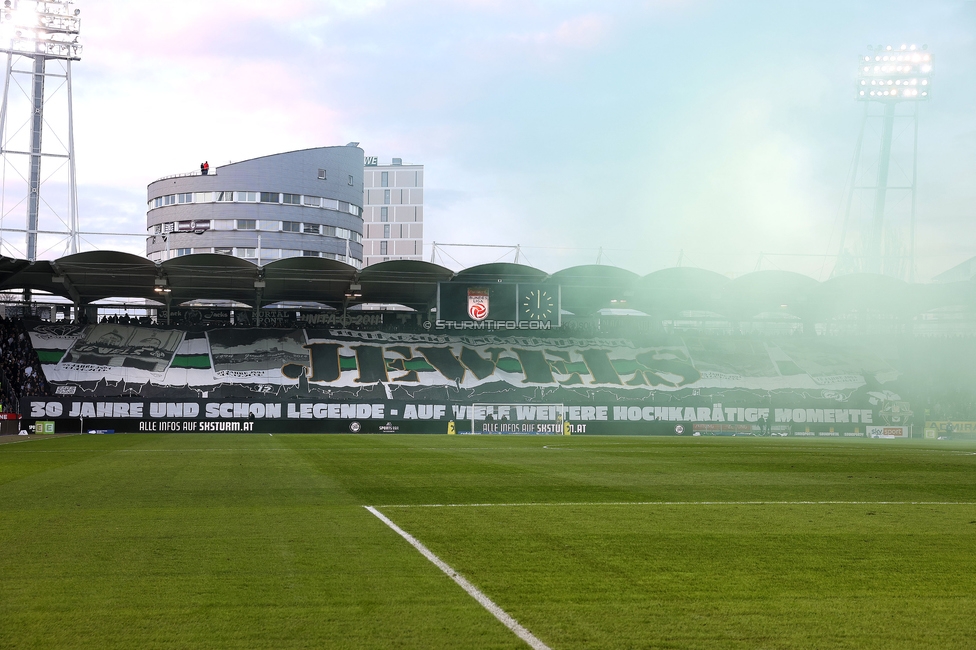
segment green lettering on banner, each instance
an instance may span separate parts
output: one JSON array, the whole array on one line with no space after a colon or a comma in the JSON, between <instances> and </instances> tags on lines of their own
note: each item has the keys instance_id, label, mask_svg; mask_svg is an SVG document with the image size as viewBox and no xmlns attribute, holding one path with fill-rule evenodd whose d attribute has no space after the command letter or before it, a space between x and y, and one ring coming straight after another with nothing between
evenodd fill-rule
<instances>
[{"instance_id":1,"label":"green lettering on banner","mask_svg":"<svg viewBox=\"0 0 976 650\"><path fill-rule=\"evenodd\" d=\"M386 349L391 353L398 354L403 358L390 360L388 363L388 370L398 370L405 373L391 378L393 382L419 382L418 371L411 369L407 370L407 363L414 360L412 349L408 346L396 345L398 346L390 346Z\"/></svg>"},{"instance_id":2,"label":"green lettering on banner","mask_svg":"<svg viewBox=\"0 0 976 650\"><path fill-rule=\"evenodd\" d=\"M592 378L591 383L602 384L612 384L621 385L622 383L609 358L609 350L591 348L582 350L581 354Z\"/></svg>"},{"instance_id":3,"label":"green lettering on banner","mask_svg":"<svg viewBox=\"0 0 976 650\"><path fill-rule=\"evenodd\" d=\"M352 347L356 355L356 359L359 370L359 376L355 381L359 383L368 383L385 382L389 381L386 369L386 364L382 347L361 345Z\"/></svg>"},{"instance_id":4,"label":"green lettering on banner","mask_svg":"<svg viewBox=\"0 0 976 650\"><path fill-rule=\"evenodd\" d=\"M496 366L495 359L497 359L497 354L493 355L494 359L487 359L481 356L474 350L464 345L461 351L460 360L475 376L479 380L486 378L493 374Z\"/></svg>"},{"instance_id":5,"label":"green lettering on banner","mask_svg":"<svg viewBox=\"0 0 976 650\"><path fill-rule=\"evenodd\" d=\"M526 350L517 348L513 348L513 352L517 355L525 376L522 383L542 383L547 384L555 381L551 371L551 368L542 351L536 350Z\"/></svg>"},{"instance_id":6,"label":"green lettering on banner","mask_svg":"<svg viewBox=\"0 0 976 650\"><path fill-rule=\"evenodd\" d=\"M340 377L339 356L340 344L312 344L304 346L309 351L311 370L309 381L318 382L331 382L336 380Z\"/></svg>"},{"instance_id":7,"label":"green lettering on banner","mask_svg":"<svg viewBox=\"0 0 976 650\"><path fill-rule=\"evenodd\" d=\"M464 380L465 368L453 353L449 347L418 347L417 351L421 353L434 368L450 381L460 381Z\"/></svg>"}]
</instances>

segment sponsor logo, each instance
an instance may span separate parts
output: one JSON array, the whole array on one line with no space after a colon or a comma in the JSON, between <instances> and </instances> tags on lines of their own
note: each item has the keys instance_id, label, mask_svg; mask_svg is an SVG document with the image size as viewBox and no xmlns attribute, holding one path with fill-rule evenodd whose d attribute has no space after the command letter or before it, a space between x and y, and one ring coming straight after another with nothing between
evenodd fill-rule
<instances>
[{"instance_id":1,"label":"sponsor logo","mask_svg":"<svg viewBox=\"0 0 976 650\"><path fill-rule=\"evenodd\" d=\"M683 425L679 424L677 425L676 425L674 430L677 435L681 435L684 433L684 429Z\"/></svg>"},{"instance_id":2,"label":"sponsor logo","mask_svg":"<svg viewBox=\"0 0 976 650\"><path fill-rule=\"evenodd\" d=\"M358 433L361 429L361 425L358 421L354 421L350 423L349 428L352 433Z\"/></svg>"},{"instance_id":3,"label":"sponsor logo","mask_svg":"<svg viewBox=\"0 0 976 650\"><path fill-rule=\"evenodd\" d=\"M399 426L395 425L390 422L386 422L378 427L379 431L386 433L394 433L399 431Z\"/></svg>"},{"instance_id":4,"label":"sponsor logo","mask_svg":"<svg viewBox=\"0 0 976 650\"><path fill-rule=\"evenodd\" d=\"M56 387L55 394L58 395L74 395L77 390L77 386L73 385L60 385Z\"/></svg>"},{"instance_id":5,"label":"sponsor logo","mask_svg":"<svg viewBox=\"0 0 976 650\"><path fill-rule=\"evenodd\" d=\"M489 311L489 291L485 288L469 288L467 292L468 294L468 315L475 321L483 321L487 318Z\"/></svg>"}]
</instances>

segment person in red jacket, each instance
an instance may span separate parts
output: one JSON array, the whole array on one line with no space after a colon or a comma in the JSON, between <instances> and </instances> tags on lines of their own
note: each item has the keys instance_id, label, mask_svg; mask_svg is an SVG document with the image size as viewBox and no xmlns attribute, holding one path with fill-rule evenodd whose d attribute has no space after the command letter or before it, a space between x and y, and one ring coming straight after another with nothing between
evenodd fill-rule
<instances>
[{"instance_id":1,"label":"person in red jacket","mask_svg":"<svg viewBox=\"0 0 976 650\"><path fill-rule=\"evenodd\" d=\"M209 163L206 161L200 165L201 173L203 175L208 175L209 169Z\"/></svg>"}]
</instances>

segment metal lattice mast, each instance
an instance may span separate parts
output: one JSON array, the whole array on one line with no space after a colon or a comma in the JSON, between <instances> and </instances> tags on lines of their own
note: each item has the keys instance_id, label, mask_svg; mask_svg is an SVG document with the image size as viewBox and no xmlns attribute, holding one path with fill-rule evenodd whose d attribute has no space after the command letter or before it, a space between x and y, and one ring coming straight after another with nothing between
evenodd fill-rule
<instances>
[{"instance_id":1,"label":"metal lattice mast","mask_svg":"<svg viewBox=\"0 0 976 650\"><path fill-rule=\"evenodd\" d=\"M856 100L866 103L852 167L840 245L840 260L844 255L847 239L851 231L851 215L855 190L870 190L874 193L870 225L863 233L861 259L857 270L894 275L898 275L899 256L886 248L885 239L887 227L886 213L889 190L908 190L911 194L911 207L908 237L908 277L914 280L917 177L917 158L919 102L927 100L931 93L932 57L924 45L921 51L915 46L902 45L898 50L891 46L869 49L869 54L859 57L856 91ZM912 162L911 178L908 185L894 186L888 184L896 119L905 117L913 119ZM877 171L874 185L858 185L863 140L868 127L871 103L882 105L881 123ZM904 103L913 103L912 115L898 115L897 106Z\"/></svg>"},{"instance_id":2,"label":"metal lattice mast","mask_svg":"<svg viewBox=\"0 0 976 650\"><path fill-rule=\"evenodd\" d=\"M78 252L78 220L70 63L81 59L82 46L77 42L80 31L79 9L74 9L72 0L5 0L0 15L0 52L7 53L7 70L0 114L0 153L4 160L5 169L11 157L28 157L26 228L1 228L8 232L24 232L26 236L26 258L34 261L38 254L38 235L43 234L65 235L70 253ZM52 205L42 195L42 160L47 157L60 158L68 167L68 218L58 216L61 226L42 227L40 217L41 207ZM51 77L63 79L67 96L67 144L60 141L67 153L54 153L44 149L45 108L49 98L46 94L46 80ZM12 146L12 136L8 133L11 121L10 98L11 82L15 74L29 77L29 135L26 150ZM50 71L48 63L53 60L61 62L60 70ZM30 65L26 70L17 66L18 61L28 61ZM7 207L5 199L0 218L7 217Z\"/></svg>"}]
</instances>

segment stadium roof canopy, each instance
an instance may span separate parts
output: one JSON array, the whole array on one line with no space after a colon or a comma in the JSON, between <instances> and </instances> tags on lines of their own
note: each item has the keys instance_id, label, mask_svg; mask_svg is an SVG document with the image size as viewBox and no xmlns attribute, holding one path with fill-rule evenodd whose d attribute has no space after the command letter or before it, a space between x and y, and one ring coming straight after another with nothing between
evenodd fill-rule
<instances>
[{"instance_id":1,"label":"stadium roof canopy","mask_svg":"<svg viewBox=\"0 0 976 650\"><path fill-rule=\"evenodd\" d=\"M400 304L421 311L436 300L438 282L449 281L454 275L454 271L432 263L414 260L392 260L369 266L360 271L358 279L361 289L363 302L372 303Z\"/></svg>"},{"instance_id":2,"label":"stadium roof canopy","mask_svg":"<svg viewBox=\"0 0 976 650\"><path fill-rule=\"evenodd\" d=\"M562 308L578 316L595 314L598 310L611 307L625 308L634 283L639 279L638 275L630 271L613 266L597 265L581 265L562 270L550 275L546 282L561 287L561 298Z\"/></svg>"},{"instance_id":3,"label":"stadium roof canopy","mask_svg":"<svg viewBox=\"0 0 976 650\"><path fill-rule=\"evenodd\" d=\"M285 303L317 303L337 308L358 304L399 304L422 312L435 304L438 282L471 284L509 282L560 286L562 308L580 316L590 316L605 308L629 308L664 317L673 317L684 311L705 311L724 315L731 320L748 320L759 314L777 313L806 320L831 318L852 310L873 310L903 317L941 307L976 307L976 279L942 284L912 285L887 277L865 274L846 275L822 283L806 276L782 271L757 271L732 280L714 272L693 268L668 268L641 277L623 268L601 265L574 266L551 274L530 266L508 263L481 264L458 272L428 262L404 260L387 261L361 270L336 260L308 257L287 258L260 267L239 258L216 254L193 254L155 263L143 257L117 251L91 251L42 262L0 257L0 292L26 289L65 297L79 306L110 298L141 298L176 306L191 301L235 301L249 306Z\"/></svg>"}]
</instances>

